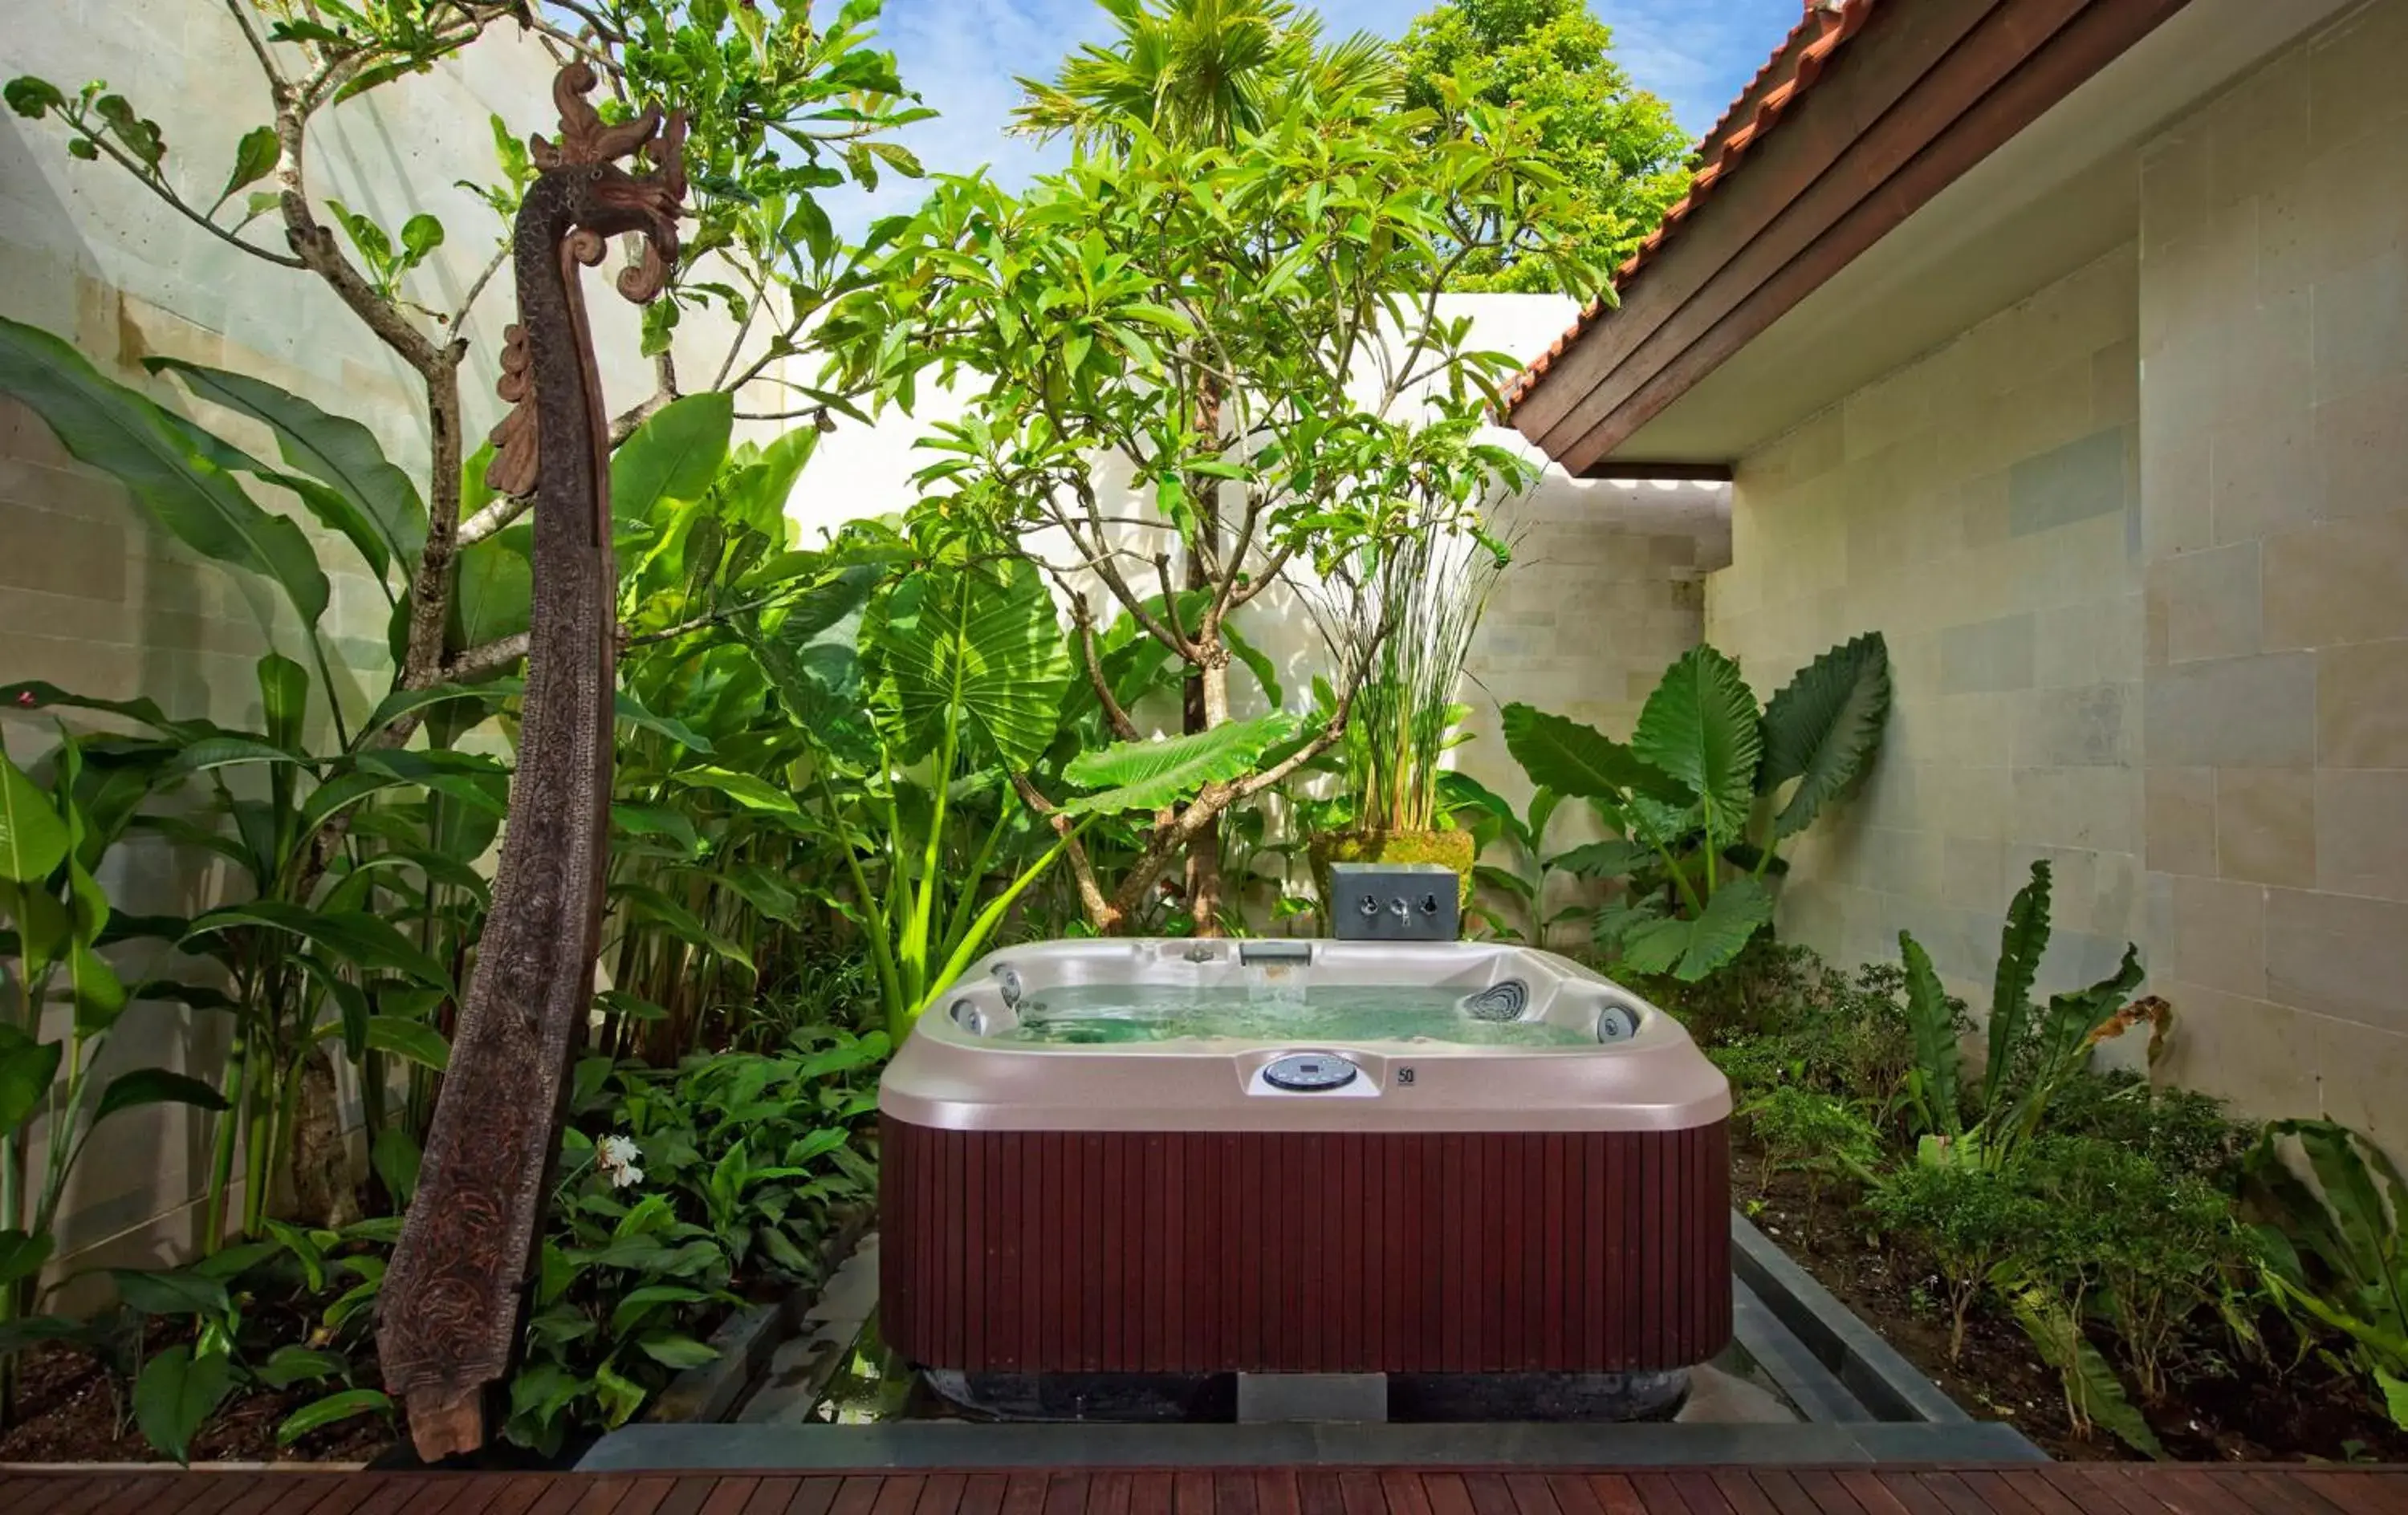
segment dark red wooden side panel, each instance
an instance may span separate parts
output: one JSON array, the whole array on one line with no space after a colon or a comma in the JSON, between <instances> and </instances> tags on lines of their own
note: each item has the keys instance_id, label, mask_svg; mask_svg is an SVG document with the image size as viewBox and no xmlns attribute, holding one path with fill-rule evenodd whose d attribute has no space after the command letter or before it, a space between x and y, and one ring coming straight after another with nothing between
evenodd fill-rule
<instances>
[{"instance_id":1,"label":"dark red wooden side panel","mask_svg":"<svg viewBox=\"0 0 2408 1515\"><path fill-rule=\"evenodd\" d=\"M1727 1132L1722 1123L1677 1132L1559 1134L959 1133L888 1121L882 1134L882 1322L886 1343L924 1365L971 1371L1384 1371L1397 1372L1626 1371L1686 1365L1713 1356L1730 1337Z\"/></svg>"}]
</instances>

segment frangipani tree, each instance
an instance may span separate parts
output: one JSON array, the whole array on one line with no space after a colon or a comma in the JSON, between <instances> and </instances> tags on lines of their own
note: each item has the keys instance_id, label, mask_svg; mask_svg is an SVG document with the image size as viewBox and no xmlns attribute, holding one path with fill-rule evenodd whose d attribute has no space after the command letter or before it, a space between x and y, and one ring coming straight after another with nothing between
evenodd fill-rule
<instances>
[{"instance_id":1,"label":"frangipani tree","mask_svg":"<svg viewBox=\"0 0 2408 1515\"><path fill-rule=\"evenodd\" d=\"M1336 637L1326 696L1301 734L1233 719L1231 618L1270 588L1307 571L1341 593L1361 575L1362 550L1424 531L1473 525L1491 493L1522 485L1527 465L1477 436L1511 356L1472 350L1468 321L1439 312L1438 294L1461 261L1503 243L1560 264L1567 283L1584 288L1595 279L1557 236L1560 182L1524 125L1498 110L1402 111L1385 88L1302 88L1266 102L1264 124L1227 146L1182 144L1131 125L1120 149L1089 152L1016 198L981 179L944 180L901 243L922 272L891 287L890 322L929 331L924 359L975 398L961 422L939 428L922 512L971 538L1034 558L1069 602L1082 676L1122 741L1144 735L1117 696L1097 645L1107 621L1122 616L1187 670L1193 692L1184 737L1210 737L1214 778L1156 815L1133 863L1106 894L1076 845L1069 850L1095 928L1118 927L1182 853L1190 855L1188 910L1201 930L1212 930L1221 891L1216 845L1220 817L1340 741L1364 664L1386 628Z\"/></svg>"}]
</instances>

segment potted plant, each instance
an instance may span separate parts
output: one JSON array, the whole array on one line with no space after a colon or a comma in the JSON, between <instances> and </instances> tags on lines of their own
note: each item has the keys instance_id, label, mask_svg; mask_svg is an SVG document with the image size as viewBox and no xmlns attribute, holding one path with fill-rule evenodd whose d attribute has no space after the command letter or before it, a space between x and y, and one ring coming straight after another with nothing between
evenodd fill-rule
<instances>
[{"instance_id":1,"label":"potted plant","mask_svg":"<svg viewBox=\"0 0 2408 1515\"><path fill-rule=\"evenodd\" d=\"M1340 765L1344 793L1354 801L1350 824L1314 836L1308 850L1319 896L1329 898L1330 865L1340 862L1437 863L1457 872L1461 902L1469 908L1478 844L1471 831L1456 828L1440 793L1442 755L1465 737L1455 729L1469 708L1455 698L1463 665L1493 587L1511 558L1508 545L1484 533L1430 527L1383 544L1369 569L1369 587L1349 633L1373 649L1355 697Z\"/></svg>"}]
</instances>

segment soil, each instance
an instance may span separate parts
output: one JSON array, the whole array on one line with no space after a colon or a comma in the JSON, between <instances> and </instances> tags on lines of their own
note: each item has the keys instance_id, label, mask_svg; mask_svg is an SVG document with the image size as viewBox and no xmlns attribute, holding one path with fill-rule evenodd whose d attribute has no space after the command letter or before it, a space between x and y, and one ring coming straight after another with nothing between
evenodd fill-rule
<instances>
[{"instance_id":1,"label":"soil","mask_svg":"<svg viewBox=\"0 0 2408 1515\"><path fill-rule=\"evenodd\" d=\"M1733 1153L1733 1201L1805 1268L1969 1412L2011 1422L2052 1456L2063 1460L2140 1459L2143 1455L2100 1428L2086 1438L2074 1432L2057 1380L2011 1320L1975 1307L1960 1360L1949 1361L1947 1311L1937 1279L1870 1230L1847 1195L1826 1190L1810 1208L1804 1180L1790 1173L1768 1174L1757 1153L1739 1148ZM2408 1437L2377 1409L2364 1383L2301 1351L2278 1319L2265 1320L2267 1363L2235 1361L2221 1325L2203 1318L2178 1355L2163 1402L2139 1407L2171 1457L2185 1462L2408 1461Z\"/></svg>"},{"instance_id":2,"label":"soil","mask_svg":"<svg viewBox=\"0 0 2408 1515\"><path fill-rule=\"evenodd\" d=\"M106 1373L89 1354L55 1345L32 1347L21 1359L22 1417L0 1435L0 1463L124 1463L169 1461L148 1444L133 1422L129 1391L114 1390ZM363 1463L375 1458L394 1443L393 1429L380 1416L361 1416L305 1436L288 1449L277 1446L276 1430L293 1411L330 1392L324 1385L304 1385L289 1391L239 1390L206 1423L190 1449L194 1463L225 1462Z\"/></svg>"}]
</instances>

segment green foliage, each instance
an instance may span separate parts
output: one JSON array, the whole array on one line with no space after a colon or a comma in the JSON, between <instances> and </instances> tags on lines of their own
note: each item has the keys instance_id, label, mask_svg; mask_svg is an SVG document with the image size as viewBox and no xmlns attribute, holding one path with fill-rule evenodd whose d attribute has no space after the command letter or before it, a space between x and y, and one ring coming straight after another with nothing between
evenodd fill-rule
<instances>
[{"instance_id":1,"label":"green foliage","mask_svg":"<svg viewBox=\"0 0 2408 1515\"><path fill-rule=\"evenodd\" d=\"M1823 1186L1831 1180L1870 1182L1882 1154L1877 1128L1857 1107L1840 1097L1810 1090L1794 1083L1780 1083L1736 1111L1762 1148L1772 1169L1799 1173L1805 1179L1810 1211L1819 1201Z\"/></svg>"},{"instance_id":2,"label":"green foliage","mask_svg":"<svg viewBox=\"0 0 2408 1515\"><path fill-rule=\"evenodd\" d=\"M1630 745L1621 745L1593 729L1515 704L1503 712L1508 747L1537 785L1593 802L1624 846L1598 853L1584 871L1629 880L1626 895L1595 915L1598 944L1613 950L1631 972L1696 982L1731 964L1772 919L1772 897L1764 878L1780 870L1777 849L1859 779L1875 754L1889 696L1885 648L1878 633L1869 633L1817 658L1761 710L1734 662L1710 647L1695 648L1673 664L1644 705Z\"/></svg>"},{"instance_id":3,"label":"green foliage","mask_svg":"<svg viewBox=\"0 0 2408 1515\"><path fill-rule=\"evenodd\" d=\"M1067 131L1087 144L1124 144L1139 132L1190 144L1231 145L1264 127L1285 98L1303 89L1350 85L1379 88L1388 81L1392 65L1380 43L1359 35L1329 49L1320 45L1320 18L1275 0L1102 0L1118 37L1112 45L1087 45L1065 61L1054 83L1019 79L1026 97L1015 113L1016 129L1044 137Z\"/></svg>"},{"instance_id":4,"label":"green foliage","mask_svg":"<svg viewBox=\"0 0 2408 1515\"><path fill-rule=\"evenodd\" d=\"M1103 793L1072 798L1061 808L1072 814L1107 810L1152 811L1175 803L1210 783L1225 783L1252 770L1267 750L1297 735L1297 721L1286 712L1275 711L1251 721L1234 722L1192 736L1116 744L1080 754L1066 766L1065 777L1072 784L1103 789Z\"/></svg>"},{"instance_id":5,"label":"green foliage","mask_svg":"<svg viewBox=\"0 0 2408 1515\"><path fill-rule=\"evenodd\" d=\"M824 1249L846 1213L874 1195L874 1170L852 1143L875 1108L875 1074L888 1049L884 1037L820 1034L772 1054L723 1053L657 1071L590 1060L580 1067L574 1125L564 1135L558 1183L521 1365L509 1386L509 1439L551 1456L572 1429L618 1427L675 1373L716 1355L701 1339L702 1324L735 1302L728 1286L737 1279L796 1285L818 1280Z\"/></svg>"},{"instance_id":6,"label":"green foliage","mask_svg":"<svg viewBox=\"0 0 2408 1515\"><path fill-rule=\"evenodd\" d=\"M1996 1267L2044 1222L2043 1207L2016 1178L1973 1166L1907 1163L1892 1169L1873 1190L1867 1204L1884 1230L1908 1237L1931 1258L1945 1287L1951 1320L1950 1354L1953 1361L1961 1355L1968 1316Z\"/></svg>"},{"instance_id":7,"label":"green foliage","mask_svg":"<svg viewBox=\"0 0 2408 1515\"><path fill-rule=\"evenodd\" d=\"M892 389L908 405L923 371L983 375L986 388L961 421L939 426L914 523L976 551L1024 550L1036 534L1060 532L1114 604L1194 687L1183 736L1229 721L1230 620L1293 567L1311 565L1319 619L1339 632L1330 692L1300 743L1232 783L1209 787L1141 838L1094 926L1129 922L1182 852L1208 873L1220 814L1342 740L1363 681L1393 629L1378 612L1380 564L1423 535L1473 534L1490 491L1525 482L1526 464L1480 438L1482 421L1512 359L1471 348L1469 322L1436 308L1450 265L1484 246L1551 263L1569 287L1594 288L1598 274L1570 254L1558 222L1559 184L1526 123L1486 107L1400 111L1383 79L1273 70L1255 76L1262 96L1218 124L1199 123L1180 102L1105 87L1068 86L1103 115L1072 165L1012 197L984 179L945 180L896 245L930 277L830 317L917 365ZM1187 565L1184 583L1124 572L1102 502L1131 479L1155 549ZM1182 68L1125 38L1109 52L1128 74L1168 78ZM1218 7L1195 7L1208 51L1247 22ZM1085 671L1091 691L1149 668L1109 669L1099 637ZM1122 11L1132 37L1170 13ZM1144 735L1121 710L1111 735L1125 741Z\"/></svg>"},{"instance_id":8,"label":"green foliage","mask_svg":"<svg viewBox=\"0 0 2408 1515\"><path fill-rule=\"evenodd\" d=\"M2036 1020L2028 997L2048 936L2049 865L2043 860L2033 863L2030 879L2009 906L1990 1020L1990 1060L1977 1118L1967 1119L1956 1036L1942 1022L1943 997L1927 952L1905 932L1899 939L1908 972L1910 1015L1915 1027L1917 1058L1912 1101L1917 1112L1926 1162L1974 1164L1996 1170L2013 1165L2022 1147L2041 1133L2056 1097L2075 1079L2086 1075L2094 1048L2144 1022L2152 1025L2152 1061L2170 1022L2171 1009L2161 999L2129 1000L2143 977L2136 948L2128 945L2116 973L2085 989L2054 995Z\"/></svg>"},{"instance_id":9,"label":"green foliage","mask_svg":"<svg viewBox=\"0 0 2408 1515\"><path fill-rule=\"evenodd\" d=\"M1536 121L1551 160L1571 187L1584 250L1589 261L1606 268L1621 263L1687 188L1689 139L1662 98L1635 87L1612 53L1612 30L1575 0L1451 0L1417 18L1398 49L1409 105L1426 107L1450 95L1481 102ZM1449 287L1469 291L1551 293L1556 289L1541 268L1511 259L1483 257L1468 261Z\"/></svg>"},{"instance_id":10,"label":"green foliage","mask_svg":"<svg viewBox=\"0 0 2408 1515\"><path fill-rule=\"evenodd\" d=\"M2402 1221L2408 1214L2408 1189L2391 1160L2363 1136L2324 1120L2272 1122L2246 1160L2248 1193L2263 1219L2254 1227L2267 1285L2286 1310L2337 1334L2346 1342L2347 1362L2372 1383L2395 1422L2408 1428L2408 1245L2403 1246ZM2286 1158L2293 1143L2315 1180L2313 1187L2295 1172Z\"/></svg>"}]
</instances>

